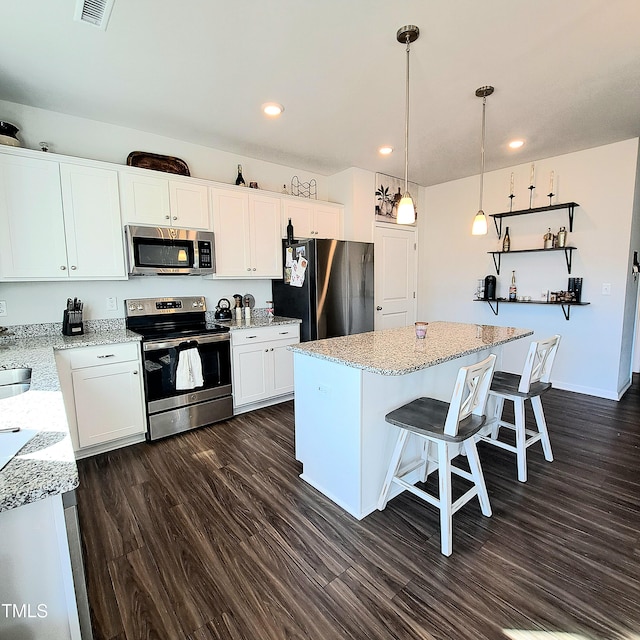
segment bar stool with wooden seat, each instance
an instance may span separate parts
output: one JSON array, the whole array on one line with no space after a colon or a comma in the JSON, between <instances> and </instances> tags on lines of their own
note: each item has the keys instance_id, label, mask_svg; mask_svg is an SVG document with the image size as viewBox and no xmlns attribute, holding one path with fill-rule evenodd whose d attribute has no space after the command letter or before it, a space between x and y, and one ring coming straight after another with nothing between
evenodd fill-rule
<instances>
[{"instance_id":1,"label":"bar stool with wooden seat","mask_svg":"<svg viewBox=\"0 0 640 640\"><path fill-rule=\"evenodd\" d=\"M518 480L525 483L527 479L527 470L526 449L537 441L541 441L545 459L551 463L553 457L540 395L551 388L550 376L561 336L556 335L548 339L532 342L527 355L522 375L499 371L495 372L489 394L495 398L495 420L490 429L490 434L482 433L478 439L517 454ZM530 400L538 430L527 429L525 425L525 400ZM514 402L515 424L504 421L502 417L505 399ZM500 427L506 427L515 431L515 446L502 441L498 437Z\"/></svg>"},{"instance_id":2,"label":"bar stool with wooden seat","mask_svg":"<svg viewBox=\"0 0 640 640\"><path fill-rule=\"evenodd\" d=\"M485 423L486 417L484 413L496 359L496 355L491 355L483 361L460 369L458 374L450 403L426 397L419 398L394 410L385 416L386 421L399 427L400 431L385 479L378 503L378 509L383 510L386 506L391 486L397 484L440 510L441 552L448 557L452 552L452 515L477 494L483 515L492 516L489 500L476 448L474 437ZM407 476L416 470L420 469L420 481L424 482L432 471L438 470L439 493L438 498L406 481ZM421 458L401 469L403 454L410 434L422 441ZM474 484L466 493L452 503L452 472L470 481ZM468 460L470 472L452 465L451 460L464 451ZM435 456L430 454L433 447Z\"/></svg>"}]
</instances>

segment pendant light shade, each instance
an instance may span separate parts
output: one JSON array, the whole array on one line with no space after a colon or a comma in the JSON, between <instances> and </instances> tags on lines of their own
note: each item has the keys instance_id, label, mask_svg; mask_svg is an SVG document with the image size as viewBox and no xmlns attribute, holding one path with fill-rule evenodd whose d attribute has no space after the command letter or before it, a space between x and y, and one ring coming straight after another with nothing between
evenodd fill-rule
<instances>
[{"instance_id":1,"label":"pendant light shade","mask_svg":"<svg viewBox=\"0 0 640 640\"><path fill-rule=\"evenodd\" d=\"M397 214L397 224L413 224L416 218L415 207L411 196L408 190L408 149L409 127L409 66L410 44L419 38L419 28L414 25L407 25L397 30L397 39L399 43L406 44L406 69L405 122L405 182L404 193L398 205Z\"/></svg>"},{"instance_id":2,"label":"pendant light shade","mask_svg":"<svg viewBox=\"0 0 640 640\"><path fill-rule=\"evenodd\" d=\"M483 188L485 157L485 134L486 112L486 98L494 92L494 87L490 86L485 86L477 89L475 93L477 97L483 97L482 118L481 147L481 162L480 185L479 209L474 219L472 227L472 235L486 235L488 230L487 221L483 208Z\"/></svg>"}]
</instances>

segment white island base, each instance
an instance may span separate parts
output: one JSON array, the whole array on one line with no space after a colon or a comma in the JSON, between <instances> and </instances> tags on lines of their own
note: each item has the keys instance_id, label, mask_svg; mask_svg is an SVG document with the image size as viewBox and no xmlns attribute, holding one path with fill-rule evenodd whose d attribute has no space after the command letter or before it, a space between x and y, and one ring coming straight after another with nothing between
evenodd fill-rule
<instances>
[{"instance_id":1,"label":"white island base","mask_svg":"<svg viewBox=\"0 0 640 640\"><path fill-rule=\"evenodd\" d=\"M376 510L380 492L398 434L398 428L385 421L385 415L392 410L418 397L425 395L449 402L459 368L480 361L491 352L498 356L497 367L501 361L501 347L481 351L427 368L402 375L383 375L297 352L294 358L295 398L295 458L303 464L303 471L300 477L356 518L361 519ZM408 460L420 454L417 445L411 451L409 444L406 454ZM395 484L391 490L390 499L403 490Z\"/></svg>"}]
</instances>

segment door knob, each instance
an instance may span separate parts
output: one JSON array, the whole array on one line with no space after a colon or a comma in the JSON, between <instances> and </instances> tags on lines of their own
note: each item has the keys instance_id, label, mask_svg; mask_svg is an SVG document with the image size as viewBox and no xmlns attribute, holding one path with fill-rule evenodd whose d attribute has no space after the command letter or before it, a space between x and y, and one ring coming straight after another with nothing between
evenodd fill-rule
<instances>
[{"instance_id":1,"label":"door knob","mask_svg":"<svg viewBox=\"0 0 640 640\"><path fill-rule=\"evenodd\" d=\"M381 306L377 306L376 309L377 310L379 311L383 309L382 308Z\"/></svg>"}]
</instances>

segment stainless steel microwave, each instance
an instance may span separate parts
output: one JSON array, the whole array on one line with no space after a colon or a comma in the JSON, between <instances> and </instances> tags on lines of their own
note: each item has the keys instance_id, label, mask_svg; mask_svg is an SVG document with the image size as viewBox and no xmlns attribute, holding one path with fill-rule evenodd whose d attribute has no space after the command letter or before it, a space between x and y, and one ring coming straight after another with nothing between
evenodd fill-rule
<instances>
[{"instance_id":1,"label":"stainless steel microwave","mask_svg":"<svg viewBox=\"0 0 640 640\"><path fill-rule=\"evenodd\" d=\"M215 273L214 240L214 232L164 227L151 227L127 225L125 229L128 257L128 274L133 275L203 275Z\"/></svg>"}]
</instances>

